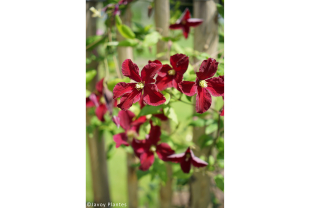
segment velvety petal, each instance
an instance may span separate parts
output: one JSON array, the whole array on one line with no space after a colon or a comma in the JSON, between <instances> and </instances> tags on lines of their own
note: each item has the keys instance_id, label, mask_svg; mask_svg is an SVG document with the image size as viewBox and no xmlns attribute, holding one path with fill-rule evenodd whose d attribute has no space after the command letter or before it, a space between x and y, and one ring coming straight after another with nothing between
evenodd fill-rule
<instances>
[{"instance_id":1,"label":"velvety petal","mask_svg":"<svg viewBox=\"0 0 310 208\"><path fill-rule=\"evenodd\" d=\"M180 163L182 171L185 173L189 173L191 168L191 161L192 159L191 158L186 161L185 159Z\"/></svg>"},{"instance_id":2,"label":"velvety petal","mask_svg":"<svg viewBox=\"0 0 310 208\"><path fill-rule=\"evenodd\" d=\"M111 117L113 113L113 107L116 100L113 99L113 93L107 88L103 88L103 96L107 107Z\"/></svg>"},{"instance_id":3,"label":"velvety petal","mask_svg":"<svg viewBox=\"0 0 310 208\"><path fill-rule=\"evenodd\" d=\"M183 81L179 83L179 86L181 90L184 94L188 96L192 96L197 93L197 86L195 82L187 81Z\"/></svg>"},{"instance_id":4,"label":"velvety petal","mask_svg":"<svg viewBox=\"0 0 310 208\"><path fill-rule=\"evenodd\" d=\"M191 18L187 20L186 24L191 27L195 27L201 24L203 21L202 19L195 18Z\"/></svg>"},{"instance_id":5,"label":"velvety petal","mask_svg":"<svg viewBox=\"0 0 310 208\"><path fill-rule=\"evenodd\" d=\"M191 16L190 12L188 8L186 8L182 15L180 19L181 19L181 21L187 20L191 18Z\"/></svg>"},{"instance_id":6,"label":"velvety petal","mask_svg":"<svg viewBox=\"0 0 310 208\"><path fill-rule=\"evenodd\" d=\"M140 165L139 169L145 171L149 169L150 167L154 162L154 153L152 152L145 152L143 153L142 153L140 157L140 161L141 165Z\"/></svg>"},{"instance_id":7,"label":"velvety petal","mask_svg":"<svg viewBox=\"0 0 310 208\"><path fill-rule=\"evenodd\" d=\"M169 27L169 29L174 29L172 30L177 29L182 29L183 25L179 23L175 23L177 24L171 24Z\"/></svg>"},{"instance_id":8,"label":"velvety petal","mask_svg":"<svg viewBox=\"0 0 310 208\"><path fill-rule=\"evenodd\" d=\"M167 156L167 161L176 162L176 163L180 163L184 160L185 154L186 153L180 153L178 154L173 154L169 156Z\"/></svg>"},{"instance_id":9,"label":"velvety petal","mask_svg":"<svg viewBox=\"0 0 310 208\"><path fill-rule=\"evenodd\" d=\"M169 159L167 157L175 153L175 151L171 149L171 147L166 143L162 143L156 146L156 152L159 158L164 161L169 161Z\"/></svg>"},{"instance_id":10,"label":"velvety petal","mask_svg":"<svg viewBox=\"0 0 310 208\"><path fill-rule=\"evenodd\" d=\"M94 107L95 105L91 100L89 97L87 98L86 99L86 107Z\"/></svg>"},{"instance_id":11,"label":"velvety petal","mask_svg":"<svg viewBox=\"0 0 310 208\"><path fill-rule=\"evenodd\" d=\"M182 27L183 32L183 36L185 37L186 40L188 37L188 35L190 30L189 26L185 25Z\"/></svg>"},{"instance_id":12,"label":"velvety petal","mask_svg":"<svg viewBox=\"0 0 310 208\"><path fill-rule=\"evenodd\" d=\"M220 111L220 116L224 116L224 105L223 107ZM224 96L222 96L223 100L224 102Z\"/></svg>"},{"instance_id":13,"label":"velvety petal","mask_svg":"<svg viewBox=\"0 0 310 208\"><path fill-rule=\"evenodd\" d=\"M153 126L151 123L151 129L149 134L149 138L145 141L151 145L157 145L157 144L160 140L161 131L160 126Z\"/></svg>"},{"instance_id":14,"label":"velvety petal","mask_svg":"<svg viewBox=\"0 0 310 208\"><path fill-rule=\"evenodd\" d=\"M178 71L176 72L181 72L183 74L185 73L188 67L189 63L189 59L186 55L182 54L176 54L170 57L170 62L174 70Z\"/></svg>"},{"instance_id":15,"label":"velvety petal","mask_svg":"<svg viewBox=\"0 0 310 208\"><path fill-rule=\"evenodd\" d=\"M113 116L112 119L112 120L116 125L118 129L120 125L120 118L117 116Z\"/></svg>"},{"instance_id":16,"label":"velvety petal","mask_svg":"<svg viewBox=\"0 0 310 208\"><path fill-rule=\"evenodd\" d=\"M139 101L140 101L142 93L139 94L134 97L134 99L133 103L135 103ZM126 93L128 94L125 94L121 97L120 102L122 102L129 97L127 96L130 96L130 93Z\"/></svg>"},{"instance_id":17,"label":"velvety petal","mask_svg":"<svg viewBox=\"0 0 310 208\"><path fill-rule=\"evenodd\" d=\"M139 75L139 69L137 65L133 63L130 59L127 59L123 62L122 67L122 71L123 75L130 78L131 79L137 81L135 82L140 82L142 81L140 76Z\"/></svg>"},{"instance_id":18,"label":"velvety petal","mask_svg":"<svg viewBox=\"0 0 310 208\"><path fill-rule=\"evenodd\" d=\"M121 82L117 84L116 85L113 90L113 99L115 99L122 96L123 95L127 93L130 93L135 89L136 83L129 83Z\"/></svg>"},{"instance_id":19,"label":"velvety petal","mask_svg":"<svg viewBox=\"0 0 310 208\"><path fill-rule=\"evenodd\" d=\"M101 79L101 80L96 83L96 89L100 94L100 96L103 92L103 84L104 78Z\"/></svg>"},{"instance_id":20,"label":"velvety petal","mask_svg":"<svg viewBox=\"0 0 310 208\"><path fill-rule=\"evenodd\" d=\"M117 134L113 136L113 140L114 140L116 144L116 148L117 148L122 145L129 146L129 143L127 142L128 138L126 134L127 133L120 133L118 134Z\"/></svg>"},{"instance_id":21,"label":"velvety petal","mask_svg":"<svg viewBox=\"0 0 310 208\"><path fill-rule=\"evenodd\" d=\"M172 67L170 65L166 64L164 64L161 69L162 70L158 71L158 76L164 77L164 76L168 75L168 71L172 69Z\"/></svg>"},{"instance_id":22,"label":"velvety petal","mask_svg":"<svg viewBox=\"0 0 310 208\"><path fill-rule=\"evenodd\" d=\"M192 156L191 164L192 162L193 166L198 167L204 167L208 165L208 163L204 161L199 158L194 156L193 158Z\"/></svg>"},{"instance_id":23,"label":"velvety petal","mask_svg":"<svg viewBox=\"0 0 310 208\"><path fill-rule=\"evenodd\" d=\"M139 101L140 109L142 109L145 105L144 101L142 100L144 99L140 99Z\"/></svg>"},{"instance_id":24,"label":"velvety petal","mask_svg":"<svg viewBox=\"0 0 310 208\"><path fill-rule=\"evenodd\" d=\"M197 87L196 105L196 112L199 113L203 113L207 111L210 107L212 102L212 99L210 94L206 88L203 88L199 86L200 87Z\"/></svg>"},{"instance_id":25,"label":"velvety petal","mask_svg":"<svg viewBox=\"0 0 310 208\"><path fill-rule=\"evenodd\" d=\"M100 96L93 93L89 96L89 100L94 104L94 106L98 107L99 105L100 100Z\"/></svg>"},{"instance_id":26,"label":"velvety petal","mask_svg":"<svg viewBox=\"0 0 310 208\"><path fill-rule=\"evenodd\" d=\"M158 118L163 121L167 121L168 119L167 115L166 117L163 113L159 114L153 114L153 116Z\"/></svg>"},{"instance_id":27,"label":"velvety petal","mask_svg":"<svg viewBox=\"0 0 310 208\"><path fill-rule=\"evenodd\" d=\"M136 156L139 157L140 157L141 154L149 150L150 146L146 141L147 140L139 140L134 138L132 141L131 145L133 149Z\"/></svg>"},{"instance_id":28,"label":"velvety petal","mask_svg":"<svg viewBox=\"0 0 310 208\"><path fill-rule=\"evenodd\" d=\"M162 67L162 64L154 63L150 63L148 64L142 69L141 73L141 77L143 81L145 81L146 85L148 83L152 83L156 81L153 79L156 74Z\"/></svg>"},{"instance_id":29,"label":"velvety petal","mask_svg":"<svg viewBox=\"0 0 310 208\"><path fill-rule=\"evenodd\" d=\"M121 99L121 101L117 106L123 110L127 110L131 107L135 100L137 100L136 97L140 97L141 93L142 90L138 91L139 90L135 89L128 95L127 94L125 99Z\"/></svg>"},{"instance_id":30,"label":"velvety petal","mask_svg":"<svg viewBox=\"0 0 310 208\"><path fill-rule=\"evenodd\" d=\"M158 91L157 86L154 84L146 84L144 88L143 100L149 105L156 106L160 105L166 102L166 100L164 96L159 92Z\"/></svg>"},{"instance_id":31,"label":"velvety petal","mask_svg":"<svg viewBox=\"0 0 310 208\"><path fill-rule=\"evenodd\" d=\"M131 125L140 125L146 122L147 120L146 116L142 116L132 122Z\"/></svg>"},{"instance_id":32,"label":"velvety petal","mask_svg":"<svg viewBox=\"0 0 310 208\"><path fill-rule=\"evenodd\" d=\"M156 83L155 83L157 86L160 91L161 89L161 91L166 89L169 88L173 87L173 82L172 82L174 78L174 76L172 75L168 75L168 73L165 77L160 77L159 75L156 79Z\"/></svg>"},{"instance_id":33,"label":"velvety petal","mask_svg":"<svg viewBox=\"0 0 310 208\"><path fill-rule=\"evenodd\" d=\"M207 81L207 89L211 94L211 95L216 97L221 96L225 95L224 94L224 80L218 77L214 77L205 81Z\"/></svg>"},{"instance_id":34,"label":"velvety petal","mask_svg":"<svg viewBox=\"0 0 310 208\"><path fill-rule=\"evenodd\" d=\"M161 64L162 66L162 64L159 60L155 60L153 61L149 60L148 63L152 63Z\"/></svg>"},{"instance_id":35,"label":"velvety petal","mask_svg":"<svg viewBox=\"0 0 310 208\"><path fill-rule=\"evenodd\" d=\"M129 130L131 126L132 121L135 116L135 114L129 110L126 111L122 110L120 111L119 111L118 115L120 122L120 126L125 130Z\"/></svg>"},{"instance_id":36,"label":"velvety petal","mask_svg":"<svg viewBox=\"0 0 310 208\"><path fill-rule=\"evenodd\" d=\"M213 77L216 72L218 68L218 62L216 62L216 60L212 58L208 58L208 59L203 61L200 66L199 71L200 72L196 72L196 74L199 79L200 80L204 80L208 78Z\"/></svg>"},{"instance_id":37,"label":"velvety petal","mask_svg":"<svg viewBox=\"0 0 310 208\"><path fill-rule=\"evenodd\" d=\"M98 119L103 122L104 120L105 122L104 115L107 111L107 106L106 108L105 104L102 104L100 105L96 108L95 113Z\"/></svg>"}]
</instances>

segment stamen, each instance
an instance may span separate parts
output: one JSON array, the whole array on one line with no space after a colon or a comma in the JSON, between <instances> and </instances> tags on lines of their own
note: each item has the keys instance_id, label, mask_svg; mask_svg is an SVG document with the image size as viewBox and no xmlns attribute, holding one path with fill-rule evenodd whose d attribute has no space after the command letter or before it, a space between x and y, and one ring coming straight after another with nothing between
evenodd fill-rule
<instances>
[{"instance_id":1,"label":"stamen","mask_svg":"<svg viewBox=\"0 0 310 208\"><path fill-rule=\"evenodd\" d=\"M174 69L170 70L168 72L169 75L175 75L175 73L176 73Z\"/></svg>"},{"instance_id":2,"label":"stamen","mask_svg":"<svg viewBox=\"0 0 310 208\"><path fill-rule=\"evenodd\" d=\"M150 151L155 152L156 150L156 148L153 144L150 148Z\"/></svg>"},{"instance_id":3,"label":"stamen","mask_svg":"<svg viewBox=\"0 0 310 208\"><path fill-rule=\"evenodd\" d=\"M136 132L133 130L128 130L127 133L127 137L130 139L135 137L136 136Z\"/></svg>"},{"instance_id":4,"label":"stamen","mask_svg":"<svg viewBox=\"0 0 310 208\"><path fill-rule=\"evenodd\" d=\"M204 80L200 80L199 82L199 86L205 88L208 86L206 81Z\"/></svg>"},{"instance_id":5,"label":"stamen","mask_svg":"<svg viewBox=\"0 0 310 208\"><path fill-rule=\"evenodd\" d=\"M144 84L141 82L142 83L137 83L135 87L138 91L144 88Z\"/></svg>"},{"instance_id":6,"label":"stamen","mask_svg":"<svg viewBox=\"0 0 310 208\"><path fill-rule=\"evenodd\" d=\"M191 158L191 154L190 153L186 153L185 158L186 162L187 161Z\"/></svg>"}]
</instances>

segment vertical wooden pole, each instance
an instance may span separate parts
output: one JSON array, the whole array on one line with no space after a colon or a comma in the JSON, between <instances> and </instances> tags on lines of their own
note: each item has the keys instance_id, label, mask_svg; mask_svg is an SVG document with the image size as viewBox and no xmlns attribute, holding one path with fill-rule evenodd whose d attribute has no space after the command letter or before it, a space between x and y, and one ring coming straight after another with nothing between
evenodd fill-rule
<instances>
[{"instance_id":1,"label":"vertical wooden pole","mask_svg":"<svg viewBox=\"0 0 310 208\"><path fill-rule=\"evenodd\" d=\"M202 52L206 52L212 56L216 56L218 48L218 16L216 4L218 0L194 0L194 18L198 18L203 19L203 23L199 26L194 29L194 50ZM191 207L200 208L212 208L211 193L211 179L209 175L204 173L202 171L193 173L190 188L190 201ZM205 134L205 127L193 127L193 141L197 144L198 139L201 135ZM203 154L208 158L211 151L207 149L198 149L194 150L195 155L199 156ZM213 104L211 107L214 106L214 101ZM195 106L194 109L195 112Z\"/></svg>"},{"instance_id":2,"label":"vertical wooden pole","mask_svg":"<svg viewBox=\"0 0 310 208\"><path fill-rule=\"evenodd\" d=\"M128 203L128 207L130 208L134 208L138 207L138 182L137 175L136 173L137 169L136 167L132 167L133 164L137 163L137 159L134 154L130 153L127 153L127 183ZM118 60L120 71L123 62L125 59L129 59L133 60L133 48L131 47L119 47L117 48L118 54ZM130 5L127 5L127 7L123 14L122 13L121 17L123 24L127 25L127 26L131 27L131 22L132 14L130 9ZM120 41L124 40L125 38L120 35L118 31L117 34L117 40Z\"/></svg>"},{"instance_id":3,"label":"vertical wooden pole","mask_svg":"<svg viewBox=\"0 0 310 208\"><path fill-rule=\"evenodd\" d=\"M156 30L163 36L168 36L169 34L170 9L169 0L155 0L155 15L154 13L155 18ZM167 176L167 180L165 184L166 185L161 184L160 189L160 207L163 208L171 208L172 206L172 198L173 194L172 185L173 182L172 177L172 167L170 164L166 163ZM157 44L157 53L160 53L168 50L168 43L161 40L159 40ZM161 128L169 133L171 132L169 120L165 122L163 121L162 120ZM168 52L165 55L159 58L161 60L169 60L169 56Z\"/></svg>"},{"instance_id":4,"label":"vertical wooden pole","mask_svg":"<svg viewBox=\"0 0 310 208\"><path fill-rule=\"evenodd\" d=\"M106 155L104 143L104 138L100 138L100 135L98 129L95 129L91 132L87 132L87 139L90 155L92 174L92 183L94 198L94 202L99 203L106 203L112 201L110 200L109 185ZM95 2L86 2L86 37L92 36L96 34L96 18L91 18L91 12L88 8L96 7L97 3ZM92 80L88 87L88 90L93 91L95 88L96 81L98 80L98 76L97 79ZM97 69L98 65L97 61L93 61L88 67L92 68ZM90 117L86 112L86 122L87 126L90 125ZM87 51L85 56L89 57L92 53L91 51Z\"/></svg>"}]
</instances>

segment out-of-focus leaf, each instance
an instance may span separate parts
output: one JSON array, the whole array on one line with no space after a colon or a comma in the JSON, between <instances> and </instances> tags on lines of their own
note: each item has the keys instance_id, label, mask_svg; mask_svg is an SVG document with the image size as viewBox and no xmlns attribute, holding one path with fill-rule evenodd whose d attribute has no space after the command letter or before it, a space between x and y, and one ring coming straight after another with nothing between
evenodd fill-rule
<instances>
[{"instance_id":1,"label":"out-of-focus leaf","mask_svg":"<svg viewBox=\"0 0 310 208\"><path fill-rule=\"evenodd\" d=\"M86 72L86 84L87 84L95 77L97 73L95 69L91 70L90 70Z\"/></svg>"},{"instance_id":2,"label":"out-of-focus leaf","mask_svg":"<svg viewBox=\"0 0 310 208\"><path fill-rule=\"evenodd\" d=\"M137 172L137 177L139 181L143 176L150 174L149 173L151 172L149 170L145 171L137 170L136 174Z\"/></svg>"},{"instance_id":3,"label":"out-of-focus leaf","mask_svg":"<svg viewBox=\"0 0 310 208\"><path fill-rule=\"evenodd\" d=\"M135 35L130 28L126 25L122 25L124 24L120 25L117 25L117 28L120 33L124 38L129 39L134 39L135 37Z\"/></svg>"},{"instance_id":4,"label":"out-of-focus leaf","mask_svg":"<svg viewBox=\"0 0 310 208\"><path fill-rule=\"evenodd\" d=\"M173 43L172 45L172 49L173 49L178 53L186 54L185 53L185 52L183 48L177 43Z\"/></svg>"},{"instance_id":5,"label":"out-of-focus leaf","mask_svg":"<svg viewBox=\"0 0 310 208\"><path fill-rule=\"evenodd\" d=\"M156 31L153 32L146 35L143 41L143 46L147 47L155 45L161 37L161 35Z\"/></svg>"},{"instance_id":6,"label":"out-of-focus leaf","mask_svg":"<svg viewBox=\"0 0 310 208\"><path fill-rule=\"evenodd\" d=\"M193 126L202 127L205 125L205 120L201 118L197 118L196 120L192 120L189 124L189 126Z\"/></svg>"},{"instance_id":7,"label":"out-of-focus leaf","mask_svg":"<svg viewBox=\"0 0 310 208\"><path fill-rule=\"evenodd\" d=\"M193 97L187 96L186 96L186 98L190 103L192 98Z\"/></svg>"},{"instance_id":8,"label":"out-of-focus leaf","mask_svg":"<svg viewBox=\"0 0 310 208\"><path fill-rule=\"evenodd\" d=\"M213 123L209 125L207 125L205 132L206 134L210 134L217 130L218 126L216 122Z\"/></svg>"},{"instance_id":9,"label":"out-of-focus leaf","mask_svg":"<svg viewBox=\"0 0 310 208\"><path fill-rule=\"evenodd\" d=\"M86 48L87 50L91 50L93 49L100 44L104 43L104 42L106 38L105 36L91 36L87 38L86 41Z\"/></svg>"},{"instance_id":10,"label":"out-of-focus leaf","mask_svg":"<svg viewBox=\"0 0 310 208\"><path fill-rule=\"evenodd\" d=\"M214 165L215 161L214 157L211 155L210 154L208 163L210 166Z\"/></svg>"},{"instance_id":11,"label":"out-of-focus leaf","mask_svg":"<svg viewBox=\"0 0 310 208\"><path fill-rule=\"evenodd\" d=\"M166 99L166 102L163 104L168 104L170 100L171 97L170 94L164 91L162 91L163 94Z\"/></svg>"},{"instance_id":12,"label":"out-of-focus leaf","mask_svg":"<svg viewBox=\"0 0 310 208\"><path fill-rule=\"evenodd\" d=\"M224 179L223 175L219 174L215 176L214 179L217 187L224 192Z\"/></svg>"},{"instance_id":13,"label":"out-of-focus leaf","mask_svg":"<svg viewBox=\"0 0 310 208\"><path fill-rule=\"evenodd\" d=\"M153 106L147 105L145 106L144 106L140 112L140 113L138 117L145 115L153 114L158 113L159 113L159 110L163 107L161 106Z\"/></svg>"},{"instance_id":14,"label":"out-of-focus leaf","mask_svg":"<svg viewBox=\"0 0 310 208\"><path fill-rule=\"evenodd\" d=\"M91 93L92 92L86 89L86 98L90 96Z\"/></svg>"},{"instance_id":15,"label":"out-of-focus leaf","mask_svg":"<svg viewBox=\"0 0 310 208\"><path fill-rule=\"evenodd\" d=\"M218 138L217 144L217 148L220 152L224 152L224 140L221 136L220 138Z\"/></svg>"},{"instance_id":16,"label":"out-of-focus leaf","mask_svg":"<svg viewBox=\"0 0 310 208\"><path fill-rule=\"evenodd\" d=\"M213 143L214 138L210 135L209 135L203 134L205 135L201 135L198 140L198 145L202 148L209 146Z\"/></svg>"},{"instance_id":17,"label":"out-of-focus leaf","mask_svg":"<svg viewBox=\"0 0 310 208\"><path fill-rule=\"evenodd\" d=\"M128 78L121 79L117 78L115 79L114 79L110 81L107 82L108 89L112 92L113 92L113 90L116 84L120 82L125 82L127 83L131 80Z\"/></svg>"},{"instance_id":18,"label":"out-of-focus leaf","mask_svg":"<svg viewBox=\"0 0 310 208\"><path fill-rule=\"evenodd\" d=\"M220 4L216 4L217 8L219 14L224 18L224 7Z\"/></svg>"},{"instance_id":19,"label":"out-of-focus leaf","mask_svg":"<svg viewBox=\"0 0 310 208\"><path fill-rule=\"evenodd\" d=\"M155 162L154 160L152 171L155 171L159 176L162 181L162 182L166 183L167 179L167 172L165 164L163 161L157 158L155 158Z\"/></svg>"},{"instance_id":20,"label":"out-of-focus leaf","mask_svg":"<svg viewBox=\"0 0 310 208\"><path fill-rule=\"evenodd\" d=\"M120 15L115 15L116 25L118 26L122 25L122 21L120 17L118 16Z\"/></svg>"},{"instance_id":21,"label":"out-of-focus leaf","mask_svg":"<svg viewBox=\"0 0 310 208\"><path fill-rule=\"evenodd\" d=\"M120 41L118 45L119 46L126 46L124 47L128 46L132 47L137 46L139 42L138 41L137 39L125 39L127 40Z\"/></svg>"},{"instance_id":22,"label":"out-of-focus leaf","mask_svg":"<svg viewBox=\"0 0 310 208\"><path fill-rule=\"evenodd\" d=\"M178 124L178 119L176 114L173 108L168 106L163 109L164 113L165 117L166 116L177 124Z\"/></svg>"}]
</instances>

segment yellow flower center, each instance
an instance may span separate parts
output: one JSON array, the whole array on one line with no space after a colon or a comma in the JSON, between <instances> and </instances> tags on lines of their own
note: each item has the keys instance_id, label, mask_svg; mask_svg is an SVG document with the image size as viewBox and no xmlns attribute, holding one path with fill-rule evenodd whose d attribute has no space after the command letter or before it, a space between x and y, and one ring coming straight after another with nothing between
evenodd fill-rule
<instances>
[{"instance_id":1,"label":"yellow flower center","mask_svg":"<svg viewBox=\"0 0 310 208\"><path fill-rule=\"evenodd\" d=\"M176 73L174 69L170 70L168 72L169 75L175 75L175 73Z\"/></svg>"},{"instance_id":2,"label":"yellow flower center","mask_svg":"<svg viewBox=\"0 0 310 208\"><path fill-rule=\"evenodd\" d=\"M127 137L130 139L135 137L136 136L136 132L133 130L128 130L127 133Z\"/></svg>"},{"instance_id":3,"label":"yellow flower center","mask_svg":"<svg viewBox=\"0 0 310 208\"><path fill-rule=\"evenodd\" d=\"M137 83L135 87L138 91L144 88L144 84L141 82L142 83Z\"/></svg>"},{"instance_id":4,"label":"yellow flower center","mask_svg":"<svg viewBox=\"0 0 310 208\"><path fill-rule=\"evenodd\" d=\"M186 24L186 20L182 20L181 24L185 25Z\"/></svg>"},{"instance_id":5,"label":"yellow flower center","mask_svg":"<svg viewBox=\"0 0 310 208\"><path fill-rule=\"evenodd\" d=\"M188 161L191 156L191 154L190 153L186 153L185 158L186 156L185 160Z\"/></svg>"},{"instance_id":6,"label":"yellow flower center","mask_svg":"<svg viewBox=\"0 0 310 208\"><path fill-rule=\"evenodd\" d=\"M155 152L156 150L156 148L153 144L150 148L150 151Z\"/></svg>"},{"instance_id":7,"label":"yellow flower center","mask_svg":"<svg viewBox=\"0 0 310 208\"><path fill-rule=\"evenodd\" d=\"M206 81L204 80L200 80L199 82L199 86L205 88L208 86Z\"/></svg>"}]
</instances>

